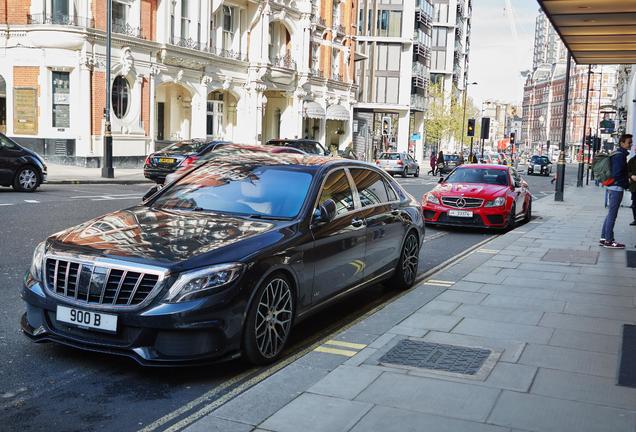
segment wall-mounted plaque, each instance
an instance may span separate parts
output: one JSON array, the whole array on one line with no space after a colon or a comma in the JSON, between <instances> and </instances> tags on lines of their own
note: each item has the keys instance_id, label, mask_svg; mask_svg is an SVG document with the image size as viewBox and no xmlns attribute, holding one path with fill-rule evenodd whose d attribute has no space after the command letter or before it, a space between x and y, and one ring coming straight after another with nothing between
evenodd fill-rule
<instances>
[{"instance_id":1,"label":"wall-mounted plaque","mask_svg":"<svg viewBox=\"0 0 636 432\"><path fill-rule=\"evenodd\" d=\"M38 132L38 120L37 97L37 88L16 87L14 90L14 121L13 130L14 134L29 135L36 135Z\"/></svg>"}]
</instances>

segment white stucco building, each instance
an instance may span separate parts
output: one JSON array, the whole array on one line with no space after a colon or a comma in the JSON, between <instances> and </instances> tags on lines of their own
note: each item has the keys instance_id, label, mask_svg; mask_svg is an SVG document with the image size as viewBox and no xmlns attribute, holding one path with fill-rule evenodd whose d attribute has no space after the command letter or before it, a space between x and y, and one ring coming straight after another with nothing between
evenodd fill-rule
<instances>
[{"instance_id":1,"label":"white stucco building","mask_svg":"<svg viewBox=\"0 0 636 432\"><path fill-rule=\"evenodd\" d=\"M325 145L344 148L351 142L352 107L355 95L352 70L355 32L349 15L355 3L333 0L113 0L113 35L111 75L114 166L139 165L148 153L175 141L192 138L221 139L250 144L264 142L273 138L315 138ZM14 4L7 16L0 16L0 130L53 160L98 167L102 151L105 100L106 2L94 0L5 0Z\"/></svg>"}]
</instances>

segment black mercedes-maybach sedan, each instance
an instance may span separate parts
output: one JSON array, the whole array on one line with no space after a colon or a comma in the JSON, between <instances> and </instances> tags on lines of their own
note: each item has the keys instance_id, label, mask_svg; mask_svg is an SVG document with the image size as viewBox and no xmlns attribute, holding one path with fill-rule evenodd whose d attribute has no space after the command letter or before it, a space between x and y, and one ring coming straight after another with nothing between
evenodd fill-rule
<instances>
[{"instance_id":1,"label":"black mercedes-maybach sedan","mask_svg":"<svg viewBox=\"0 0 636 432\"><path fill-rule=\"evenodd\" d=\"M22 332L37 342L52 341L82 349L128 356L145 365L164 365L198 363L242 357L255 364L272 363L282 352L293 325L325 305L363 287L388 279L393 287L404 289L414 285L425 228L420 206L398 183L378 168L362 162L318 156L287 154L230 145L220 150L218 156L198 166L178 180L152 194L139 205L111 213L54 234L35 248L32 265L24 278L22 295L27 307L21 321Z\"/></svg>"}]
</instances>

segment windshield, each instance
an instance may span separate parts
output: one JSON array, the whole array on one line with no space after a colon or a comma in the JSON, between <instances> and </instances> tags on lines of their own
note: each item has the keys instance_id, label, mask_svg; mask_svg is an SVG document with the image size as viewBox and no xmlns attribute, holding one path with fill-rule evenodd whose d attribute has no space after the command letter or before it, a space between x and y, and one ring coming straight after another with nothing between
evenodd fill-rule
<instances>
[{"instance_id":1,"label":"windshield","mask_svg":"<svg viewBox=\"0 0 636 432\"><path fill-rule=\"evenodd\" d=\"M382 153L379 159L390 160L399 160L400 158L400 154L398 153Z\"/></svg>"},{"instance_id":2,"label":"windshield","mask_svg":"<svg viewBox=\"0 0 636 432\"><path fill-rule=\"evenodd\" d=\"M209 144L203 141L183 141L171 145L163 151L169 152L184 153L184 154L189 153L197 153L201 151L205 147Z\"/></svg>"},{"instance_id":3,"label":"windshield","mask_svg":"<svg viewBox=\"0 0 636 432\"><path fill-rule=\"evenodd\" d=\"M291 169L281 165L268 166L243 164L208 164L180 180L166 191L153 203L153 207L159 209L192 210L278 218L292 218L298 215L305 200L312 180L312 174Z\"/></svg>"},{"instance_id":4,"label":"windshield","mask_svg":"<svg viewBox=\"0 0 636 432\"><path fill-rule=\"evenodd\" d=\"M545 156L533 156L532 159L532 163L541 164L547 164L549 163L549 159Z\"/></svg>"},{"instance_id":5,"label":"windshield","mask_svg":"<svg viewBox=\"0 0 636 432\"><path fill-rule=\"evenodd\" d=\"M454 171L446 178L445 182L454 183L477 183L508 186L508 178L507 171L498 169L461 168Z\"/></svg>"}]
</instances>

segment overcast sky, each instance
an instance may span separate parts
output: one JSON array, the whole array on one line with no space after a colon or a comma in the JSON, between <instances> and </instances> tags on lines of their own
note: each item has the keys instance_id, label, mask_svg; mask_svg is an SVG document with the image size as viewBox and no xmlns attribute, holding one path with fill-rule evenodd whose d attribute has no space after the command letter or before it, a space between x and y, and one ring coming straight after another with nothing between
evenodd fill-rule
<instances>
[{"instance_id":1,"label":"overcast sky","mask_svg":"<svg viewBox=\"0 0 636 432\"><path fill-rule=\"evenodd\" d=\"M469 96L473 97L478 107L483 100L494 99L504 102L510 102L521 103L523 95L523 85L524 81L519 72L531 68L534 31L534 24L539 8L536 0L511 0L518 36L518 40L513 36L505 0L473 0L473 11L469 76L469 82L478 82L478 85L469 87Z\"/></svg>"}]
</instances>

